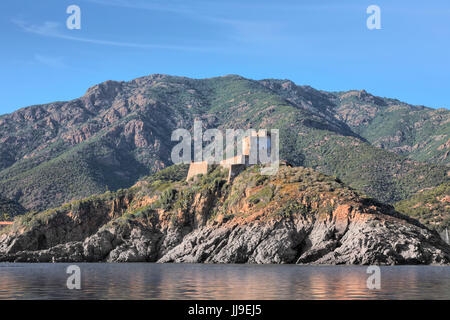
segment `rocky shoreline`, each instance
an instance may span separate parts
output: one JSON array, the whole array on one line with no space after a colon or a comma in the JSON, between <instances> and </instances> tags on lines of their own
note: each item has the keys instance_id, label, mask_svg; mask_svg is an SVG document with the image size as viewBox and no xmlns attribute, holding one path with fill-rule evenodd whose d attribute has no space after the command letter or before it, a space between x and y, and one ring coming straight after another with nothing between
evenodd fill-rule
<instances>
[{"instance_id":1,"label":"rocky shoreline","mask_svg":"<svg viewBox=\"0 0 450 320\"><path fill-rule=\"evenodd\" d=\"M335 179L317 173L310 169L282 167L276 176L268 177L260 176L255 169L250 169L239 175L231 184L227 184L220 172L186 182L179 181L167 183L167 188L160 188L162 182L142 181L128 190L67 205L59 209L23 217L0 234L0 261L15 262L128 262L193 263L322 264L390 265L407 264L450 264L450 247L434 232L412 219L397 213L392 207L361 196Z\"/></svg>"}]
</instances>

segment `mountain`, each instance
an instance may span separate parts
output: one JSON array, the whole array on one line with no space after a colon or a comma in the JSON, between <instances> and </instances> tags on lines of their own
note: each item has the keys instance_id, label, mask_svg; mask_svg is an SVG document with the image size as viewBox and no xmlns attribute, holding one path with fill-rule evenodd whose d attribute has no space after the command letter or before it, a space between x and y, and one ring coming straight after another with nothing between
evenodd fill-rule
<instances>
[{"instance_id":1,"label":"mountain","mask_svg":"<svg viewBox=\"0 0 450 320\"><path fill-rule=\"evenodd\" d=\"M298 103L304 107L308 107L299 97L304 98L311 102L309 108L316 113L320 112L329 118L335 118L347 125L351 131L368 141L373 145L418 161L426 161L433 163L450 164L450 118L448 109L432 109L421 106L415 106L393 99L377 97L370 94L363 90L359 91L355 90L344 92L334 92L330 93L319 91L307 86L298 86L287 80L264 80L263 82L291 102Z\"/></svg>"},{"instance_id":2,"label":"mountain","mask_svg":"<svg viewBox=\"0 0 450 320\"><path fill-rule=\"evenodd\" d=\"M335 178L321 174L309 168L281 166L276 175L261 175L259 166L253 166L240 173L232 182L227 182L227 172L220 167L212 168L208 174L185 181L187 168L174 166L141 180L129 189L106 193L39 213L30 213L17 217L14 224L0 231L0 261L31 262L185 262L208 263L281 263L314 264L450 264L450 248L439 236L416 221L395 211L393 207L360 195Z\"/></svg>"},{"instance_id":3,"label":"mountain","mask_svg":"<svg viewBox=\"0 0 450 320\"><path fill-rule=\"evenodd\" d=\"M0 221L5 221L12 220L14 216L22 214L26 212L25 208L24 208L19 204L16 202L6 198L0 196Z\"/></svg>"},{"instance_id":4,"label":"mountain","mask_svg":"<svg viewBox=\"0 0 450 320\"><path fill-rule=\"evenodd\" d=\"M447 182L435 188L421 190L416 194L405 200L397 202L395 205L396 210L404 213L418 220L429 228L435 229L438 231L443 231L447 228L450 228L450 182Z\"/></svg>"},{"instance_id":5,"label":"mountain","mask_svg":"<svg viewBox=\"0 0 450 320\"><path fill-rule=\"evenodd\" d=\"M141 178L171 165L170 152L176 142L170 141L172 131L178 128L192 129L194 119L202 120L206 128L280 128L281 158L295 165L310 167L326 174L336 176L349 185L384 202L393 203L405 199L423 189L433 187L448 181L448 137L449 111L411 106L395 100L376 97L362 91L339 93L319 91L307 86L298 86L288 80L253 80L234 75L205 79L194 79L156 74L125 82L109 81L93 86L80 98L70 101L31 106L0 117L0 194L18 203L28 210L40 211L56 207L66 202L113 190L130 187Z\"/></svg>"},{"instance_id":6,"label":"mountain","mask_svg":"<svg viewBox=\"0 0 450 320\"><path fill-rule=\"evenodd\" d=\"M364 91L337 93L339 99L337 105L336 114L351 127L353 131L364 137L373 145L408 157L417 161L427 161L433 163L449 164L450 142L450 124L449 111L445 109L432 110L423 106L414 106L391 99L381 99L372 96Z\"/></svg>"}]
</instances>

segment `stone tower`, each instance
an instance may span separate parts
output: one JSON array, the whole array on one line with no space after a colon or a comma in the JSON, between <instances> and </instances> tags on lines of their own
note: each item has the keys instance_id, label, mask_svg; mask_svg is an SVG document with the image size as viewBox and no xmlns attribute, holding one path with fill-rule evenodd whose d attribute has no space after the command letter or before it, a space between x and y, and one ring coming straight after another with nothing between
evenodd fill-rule
<instances>
[{"instance_id":1,"label":"stone tower","mask_svg":"<svg viewBox=\"0 0 450 320\"><path fill-rule=\"evenodd\" d=\"M251 131L251 134L242 139L242 153L230 158L221 161L220 164L223 168L229 169L228 181L230 181L238 174L247 167L254 164L267 163L270 158L271 142L271 134L265 130L260 130L258 131ZM205 160L201 162L191 162L187 176L187 180L199 174L207 174L209 165ZM262 157L266 157L263 160Z\"/></svg>"}]
</instances>

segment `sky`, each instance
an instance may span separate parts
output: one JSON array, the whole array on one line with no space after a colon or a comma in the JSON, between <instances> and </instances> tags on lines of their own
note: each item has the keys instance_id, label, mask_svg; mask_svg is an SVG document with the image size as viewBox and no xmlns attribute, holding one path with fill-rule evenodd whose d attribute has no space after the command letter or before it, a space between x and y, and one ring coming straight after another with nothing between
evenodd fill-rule
<instances>
[{"instance_id":1,"label":"sky","mask_svg":"<svg viewBox=\"0 0 450 320\"><path fill-rule=\"evenodd\" d=\"M331 91L362 89L379 96L394 98L413 104L439 108L450 108L450 0L425 1L406 0L358 0L352 1L322 0L257 1L251 0L202 1L104 0L1 0L0 7L0 114L9 113L26 106L74 99L83 95L89 87L107 80L128 80L155 73L201 78L235 74L254 79L274 78L291 80L300 85L309 85L317 89ZM81 11L81 29L68 29L66 23L70 15L66 11L69 5L78 5ZM370 15L366 11L371 4L380 7L381 29L368 30L366 22Z\"/></svg>"}]
</instances>

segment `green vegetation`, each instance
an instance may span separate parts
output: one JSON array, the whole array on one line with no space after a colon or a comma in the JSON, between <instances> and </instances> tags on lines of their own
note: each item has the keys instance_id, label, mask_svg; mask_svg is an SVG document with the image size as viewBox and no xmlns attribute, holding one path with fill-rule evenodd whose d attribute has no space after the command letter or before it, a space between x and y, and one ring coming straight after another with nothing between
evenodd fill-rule
<instances>
[{"instance_id":1,"label":"green vegetation","mask_svg":"<svg viewBox=\"0 0 450 320\"><path fill-rule=\"evenodd\" d=\"M346 122L355 132L365 138L372 144L408 157L413 160L441 164L449 163L450 159L446 154L449 150L448 144L450 140L450 124L449 120L450 111L445 109L431 109L421 106L412 106L397 100L374 97L367 93L348 95L348 93L337 93L340 98L337 102L337 113L346 115Z\"/></svg>"},{"instance_id":2,"label":"green vegetation","mask_svg":"<svg viewBox=\"0 0 450 320\"><path fill-rule=\"evenodd\" d=\"M289 218L294 215L315 216L319 217L330 215L339 203L351 203L357 200L360 204L381 206L376 200L361 197L357 192L347 187L335 177L325 175L309 168L299 167L290 167L282 165L276 175L264 176L260 174L261 166L251 166L236 176L231 184L226 182L228 171L219 166L212 166L207 174L196 177L190 181L176 181L177 170L184 170L184 166L173 166L143 179L129 189L120 189L114 192L108 191L102 194L67 203L60 207L39 212L31 212L15 217L15 224L9 227L15 230L37 228L50 224L63 225L74 223L74 217L84 219L98 214L100 219L105 219L105 228L116 224L120 227L137 223L152 226L162 222L175 225L188 225L193 223L197 225L219 223L233 219L256 219L260 220ZM3 228L2 233L9 231Z\"/></svg>"},{"instance_id":3,"label":"green vegetation","mask_svg":"<svg viewBox=\"0 0 450 320\"><path fill-rule=\"evenodd\" d=\"M134 210L128 211L122 215L122 216L117 219L113 220L115 223L124 224L128 224L132 222L133 221L137 221L141 220L146 221L151 220L155 215L155 211L148 205Z\"/></svg>"},{"instance_id":4,"label":"green vegetation","mask_svg":"<svg viewBox=\"0 0 450 320\"><path fill-rule=\"evenodd\" d=\"M269 202L272 198L274 194L274 186L267 185L251 196L249 198L250 203L263 205Z\"/></svg>"},{"instance_id":5,"label":"green vegetation","mask_svg":"<svg viewBox=\"0 0 450 320\"><path fill-rule=\"evenodd\" d=\"M292 215L296 213L301 213L299 214L306 215L310 210L305 205L301 203L296 200L292 200L290 199L278 210L275 213L276 216L286 217L290 217Z\"/></svg>"},{"instance_id":6,"label":"green vegetation","mask_svg":"<svg viewBox=\"0 0 450 320\"><path fill-rule=\"evenodd\" d=\"M12 221L14 217L14 216L22 214L26 212L26 211L21 205L16 202L6 198L0 197L0 221Z\"/></svg>"},{"instance_id":7,"label":"green vegetation","mask_svg":"<svg viewBox=\"0 0 450 320\"><path fill-rule=\"evenodd\" d=\"M395 203L395 209L418 220L422 223L430 228L440 231L445 230L445 228L450 228L450 181L437 187L419 192L408 199Z\"/></svg>"},{"instance_id":8,"label":"green vegetation","mask_svg":"<svg viewBox=\"0 0 450 320\"><path fill-rule=\"evenodd\" d=\"M186 178L189 167L190 166L185 164L182 164L178 165L173 165L161 170L161 171L157 172L146 178L143 178L143 180L151 183L158 180L163 181L173 182L178 181L184 181Z\"/></svg>"},{"instance_id":9,"label":"green vegetation","mask_svg":"<svg viewBox=\"0 0 450 320\"><path fill-rule=\"evenodd\" d=\"M350 186L382 201L392 203L406 199L422 189L434 187L447 181L449 126L449 111L415 107L390 99L374 97L365 92L347 92L329 93L299 86L285 80L268 80L256 81L233 75L201 80L161 75L153 75L132 81L120 83L109 81L90 88L83 98L70 101L29 107L1 117L0 135L5 138L0 147L0 193L7 198L14 199L28 210L41 211L96 194L128 188L140 180L148 183L145 189L136 189L136 192L154 192L159 195L168 188L177 188L181 186L202 187L205 195L218 188L231 194L225 205L231 206L238 201L242 186L228 190L220 176L214 181L183 182L188 166L170 167L170 153L176 142L170 141L171 133L179 127L191 130L195 118L201 118L207 127L222 128L280 128L280 157L297 166L307 166L326 174L335 176ZM190 193L186 191L171 196L167 193L167 204L176 208L188 208ZM267 194L254 201L261 206L267 201L270 191L266 189ZM260 177L250 183L263 186L267 183L266 178Z\"/></svg>"},{"instance_id":10,"label":"green vegetation","mask_svg":"<svg viewBox=\"0 0 450 320\"><path fill-rule=\"evenodd\" d=\"M211 196L214 201L227 191L228 185L226 184L227 172L222 167L216 166L211 167L207 175L198 176L188 183L184 181L185 175L182 181L172 181L181 175L175 172L179 170L186 173L185 166L173 166L142 180L148 184L140 186L135 193L138 198L147 195L157 195L157 200L152 203L149 208L154 209L161 209L174 214L179 210L185 212L189 211L194 200L194 195L198 194L206 198ZM167 179L161 181L159 178Z\"/></svg>"},{"instance_id":11,"label":"green vegetation","mask_svg":"<svg viewBox=\"0 0 450 320\"><path fill-rule=\"evenodd\" d=\"M441 166L414 162L403 157L374 147L364 142L359 141L355 138L351 138L327 134L323 132L311 132L306 139L302 138L297 141L298 147L302 149L306 159L303 164L328 174L336 176L344 182L368 195L376 198L384 202L391 203L404 199L413 194L422 188L432 187L448 180L446 167ZM314 145L314 140L322 142Z\"/></svg>"}]
</instances>

